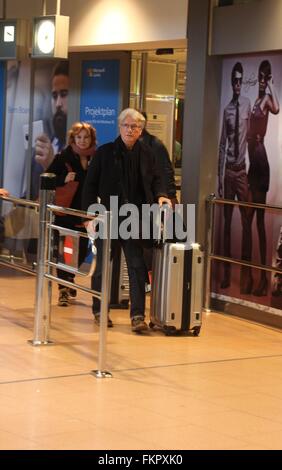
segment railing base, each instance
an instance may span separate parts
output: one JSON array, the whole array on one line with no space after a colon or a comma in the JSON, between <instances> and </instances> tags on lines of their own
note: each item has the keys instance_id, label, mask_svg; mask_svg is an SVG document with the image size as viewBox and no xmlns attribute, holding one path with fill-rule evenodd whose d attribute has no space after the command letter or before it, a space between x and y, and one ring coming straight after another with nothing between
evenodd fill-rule
<instances>
[{"instance_id":1,"label":"railing base","mask_svg":"<svg viewBox=\"0 0 282 470\"><path fill-rule=\"evenodd\" d=\"M47 341L31 340L26 341L33 346L44 346L53 345L55 344L54 341L47 340Z\"/></svg>"},{"instance_id":2,"label":"railing base","mask_svg":"<svg viewBox=\"0 0 282 470\"><path fill-rule=\"evenodd\" d=\"M114 376L108 371L102 371L98 370L94 370L90 372L94 375L95 375L96 378L111 378Z\"/></svg>"}]
</instances>

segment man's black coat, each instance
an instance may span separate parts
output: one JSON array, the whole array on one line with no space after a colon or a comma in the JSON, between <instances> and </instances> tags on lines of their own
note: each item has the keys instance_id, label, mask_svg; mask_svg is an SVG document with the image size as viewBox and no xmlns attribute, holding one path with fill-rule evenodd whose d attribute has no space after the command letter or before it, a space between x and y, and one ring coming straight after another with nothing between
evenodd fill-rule
<instances>
[{"instance_id":1,"label":"man's black coat","mask_svg":"<svg viewBox=\"0 0 282 470\"><path fill-rule=\"evenodd\" d=\"M121 188L123 183L121 176L121 169L122 149L123 143L119 136L114 142L108 143L98 148L96 153L90 164L85 183L83 193L82 204L83 210L87 211L90 205L97 202L99 196L101 204L103 204L108 211L110 208L110 196L121 196ZM143 204L151 204L156 202L160 196L167 196L163 181L159 173L155 164L155 159L151 149L144 143L137 141L135 145L140 153L140 160L139 169L144 197ZM129 199L128 203L133 203Z\"/></svg>"}]
</instances>

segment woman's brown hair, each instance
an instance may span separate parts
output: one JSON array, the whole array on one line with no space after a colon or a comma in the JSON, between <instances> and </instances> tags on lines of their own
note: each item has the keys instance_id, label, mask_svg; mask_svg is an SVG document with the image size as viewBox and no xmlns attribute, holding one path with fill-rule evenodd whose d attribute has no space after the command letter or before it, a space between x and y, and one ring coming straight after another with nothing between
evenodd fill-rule
<instances>
[{"instance_id":1,"label":"woman's brown hair","mask_svg":"<svg viewBox=\"0 0 282 470\"><path fill-rule=\"evenodd\" d=\"M73 124L68 132L68 145L75 143L75 141L74 137L79 134L82 130L86 130L87 134L91 138L90 147L92 147L96 145L96 129L91 126L90 124L83 122L77 122Z\"/></svg>"}]
</instances>

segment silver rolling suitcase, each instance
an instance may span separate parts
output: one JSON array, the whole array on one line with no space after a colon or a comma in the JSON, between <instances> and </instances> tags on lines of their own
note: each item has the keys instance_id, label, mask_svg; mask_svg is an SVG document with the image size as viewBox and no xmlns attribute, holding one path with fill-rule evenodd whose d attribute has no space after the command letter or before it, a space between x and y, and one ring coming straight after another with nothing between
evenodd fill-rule
<instances>
[{"instance_id":1,"label":"silver rolling suitcase","mask_svg":"<svg viewBox=\"0 0 282 470\"><path fill-rule=\"evenodd\" d=\"M150 312L150 327L158 326L168 335L174 334L178 332L186 332L191 331L194 336L198 336L200 332L202 321L203 276L203 254L198 244L194 244L187 249L187 245L183 243L164 243L158 247L154 248L153 258L152 281L152 286Z\"/></svg>"}]
</instances>

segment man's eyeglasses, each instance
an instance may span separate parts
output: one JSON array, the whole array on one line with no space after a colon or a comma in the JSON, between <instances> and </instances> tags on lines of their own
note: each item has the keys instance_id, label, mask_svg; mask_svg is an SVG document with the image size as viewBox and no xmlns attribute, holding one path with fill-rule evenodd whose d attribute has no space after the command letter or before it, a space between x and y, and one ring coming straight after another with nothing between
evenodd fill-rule
<instances>
[{"instance_id":1,"label":"man's eyeglasses","mask_svg":"<svg viewBox=\"0 0 282 470\"><path fill-rule=\"evenodd\" d=\"M127 130L136 131L137 129L141 129L139 128L141 127L136 124L131 124L123 123L122 122L121 127Z\"/></svg>"}]
</instances>

